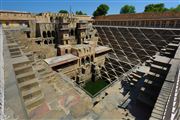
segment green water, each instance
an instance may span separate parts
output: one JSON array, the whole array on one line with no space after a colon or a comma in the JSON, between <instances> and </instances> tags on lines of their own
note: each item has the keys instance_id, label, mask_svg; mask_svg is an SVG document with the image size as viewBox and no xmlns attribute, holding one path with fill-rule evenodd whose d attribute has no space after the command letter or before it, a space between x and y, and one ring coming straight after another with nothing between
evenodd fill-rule
<instances>
[{"instance_id":1,"label":"green water","mask_svg":"<svg viewBox=\"0 0 180 120\"><path fill-rule=\"evenodd\" d=\"M92 81L90 81L85 84L84 89L87 91L92 95L94 95L98 92L109 84L109 82L104 80L98 80L94 82Z\"/></svg>"}]
</instances>

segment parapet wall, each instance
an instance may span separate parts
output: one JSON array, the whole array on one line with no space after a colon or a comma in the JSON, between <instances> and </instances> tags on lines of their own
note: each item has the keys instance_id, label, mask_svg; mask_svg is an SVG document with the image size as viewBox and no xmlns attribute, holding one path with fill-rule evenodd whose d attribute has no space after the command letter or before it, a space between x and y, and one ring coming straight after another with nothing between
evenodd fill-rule
<instances>
[{"instance_id":1,"label":"parapet wall","mask_svg":"<svg viewBox=\"0 0 180 120\"><path fill-rule=\"evenodd\" d=\"M30 13L16 12L10 12L0 11L0 21L6 20L10 21L11 20L35 20L35 19L34 15Z\"/></svg>"},{"instance_id":2,"label":"parapet wall","mask_svg":"<svg viewBox=\"0 0 180 120\"><path fill-rule=\"evenodd\" d=\"M155 19L159 19L157 20L162 19L180 19L180 12L165 12L161 13L144 13L128 14L119 14L104 16L99 16L95 17L96 22L97 21L102 21L100 20L105 21L109 20L113 21L126 20L144 19L152 19L150 20Z\"/></svg>"},{"instance_id":3,"label":"parapet wall","mask_svg":"<svg viewBox=\"0 0 180 120\"><path fill-rule=\"evenodd\" d=\"M115 15L101 16L96 17L95 20L94 24L96 25L100 25L117 26L124 26L141 27L146 27L169 28L180 28L180 12L166 12L162 13L147 13L129 14L119 14Z\"/></svg>"},{"instance_id":4,"label":"parapet wall","mask_svg":"<svg viewBox=\"0 0 180 120\"><path fill-rule=\"evenodd\" d=\"M3 38L4 40L3 35L2 27L0 25L0 119L3 119L4 113L4 64L3 49L3 40L4 42Z\"/></svg>"}]
</instances>

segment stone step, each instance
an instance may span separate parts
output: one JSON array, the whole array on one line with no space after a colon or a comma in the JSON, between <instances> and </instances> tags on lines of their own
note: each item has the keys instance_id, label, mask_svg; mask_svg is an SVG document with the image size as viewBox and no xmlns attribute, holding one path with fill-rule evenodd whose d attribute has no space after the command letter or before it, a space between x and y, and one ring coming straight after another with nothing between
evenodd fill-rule
<instances>
[{"instance_id":1,"label":"stone step","mask_svg":"<svg viewBox=\"0 0 180 120\"><path fill-rule=\"evenodd\" d=\"M49 77L53 77L55 75L54 72L50 72L52 73L46 74L40 77L40 79L45 79Z\"/></svg>"},{"instance_id":2,"label":"stone step","mask_svg":"<svg viewBox=\"0 0 180 120\"><path fill-rule=\"evenodd\" d=\"M154 78L159 78L160 76L160 74L156 73L149 71L151 72L148 72L147 76Z\"/></svg>"},{"instance_id":3,"label":"stone step","mask_svg":"<svg viewBox=\"0 0 180 120\"><path fill-rule=\"evenodd\" d=\"M168 70L168 68L166 67L157 65L151 64L150 71L151 72L157 73L161 75L163 75L167 74Z\"/></svg>"},{"instance_id":4,"label":"stone step","mask_svg":"<svg viewBox=\"0 0 180 120\"><path fill-rule=\"evenodd\" d=\"M12 55L11 58L15 58L23 56L20 54L18 55Z\"/></svg>"},{"instance_id":5,"label":"stone step","mask_svg":"<svg viewBox=\"0 0 180 120\"><path fill-rule=\"evenodd\" d=\"M16 55L21 55L21 52L19 51L13 51L15 52L10 52L11 56Z\"/></svg>"},{"instance_id":6,"label":"stone step","mask_svg":"<svg viewBox=\"0 0 180 120\"><path fill-rule=\"evenodd\" d=\"M35 78L33 79L32 79L22 82L18 84L20 88L23 87L33 84L37 82L37 79Z\"/></svg>"},{"instance_id":7,"label":"stone step","mask_svg":"<svg viewBox=\"0 0 180 120\"><path fill-rule=\"evenodd\" d=\"M159 65L158 65L151 63L151 68L155 68L155 69L167 71L167 67Z\"/></svg>"},{"instance_id":8,"label":"stone step","mask_svg":"<svg viewBox=\"0 0 180 120\"><path fill-rule=\"evenodd\" d=\"M14 69L15 68L20 67L28 65L32 63L31 61L26 61L24 62L13 64Z\"/></svg>"},{"instance_id":9,"label":"stone step","mask_svg":"<svg viewBox=\"0 0 180 120\"><path fill-rule=\"evenodd\" d=\"M41 91L40 87L38 86L34 87L32 87L28 90L25 90L21 91L22 96L24 97L28 95L32 94L36 92Z\"/></svg>"},{"instance_id":10,"label":"stone step","mask_svg":"<svg viewBox=\"0 0 180 120\"><path fill-rule=\"evenodd\" d=\"M14 68L15 71L23 70L24 69L31 68L33 67L29 64L26 65Z\"/></svg>"},{"instance_id":11,"label":"stone step","mask_svg":"<svg viewBox=\"0 0 180 120\"><path fill-rule=\"evenodd\" d=\"M35 107L31 107L31 105L39 101L43 100L43 98L42 94L38 94L40 95L34 97L30 99L25 101L25 105L29 110L33 108ZM36 108L38 105L35 105ZM40 102L39 104L41 104Z\"/></svg>"},{"instance_id":12,"label":"stone step","mask_svg":"<svg viewBox=\"0 0 180 120\"><path fill-rule=\"evenodd\" d=\"M162 84L158 81L156 80L152 80L146 79L145 78L144 83L154 87L156 87L160 88L161 87L160 84Z\"/></svg>"},{"instance_id":13,"label":"stone step","mask_svg":"<svg viewBox=\"0 0 180 120\"><path fill-rule=\"evenodd\" d=\"M17 75L16 78L18 79L26 77L33 75L34 75L34 72L33 71L29 71L31 72L27 72L22 74Z\"/></svg>"}]
</instances>

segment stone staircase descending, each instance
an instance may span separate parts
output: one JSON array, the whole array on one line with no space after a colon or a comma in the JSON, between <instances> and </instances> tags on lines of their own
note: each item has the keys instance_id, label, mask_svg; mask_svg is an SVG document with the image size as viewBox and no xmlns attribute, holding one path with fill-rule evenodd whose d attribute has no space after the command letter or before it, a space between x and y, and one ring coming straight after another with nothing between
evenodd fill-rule
<instances>
[{"instance_id":1,"label":"stone staircase descending","mask_svg":"<svg viewBox=\"0 0 180 120\"><path fill-rule=\"evenodd\" d=\"M46 63L43 62L45 61L39 60L37 62L36 60L33 64L33 67L37 74L39 80L48 81L46 82L51 82L51 80L55 80L56 79L56 75L55 71L53 71L50 67L49 69L49 65L48 67Z\"/></svg>"},{"instance_id":2,"label":"stone staircase descending","mask_svg":"<svg viewBox=\"0 0 180 120\"><path fill-rule=\"evenodd\" d=\"M8 46L11 57L11 58L15 58L20 57L24 55L28 57L29 60L33 61L34 59L33 53L30 51L29 51L27 46L31 41L28 40L24 42L21 41L25 41L23 40L28 38L22 36L20 32L21 31L17 31L14 33L11 31L12 32L6 31L4 32L6 32L7 46ZM18 39L14 36L19 36L19 38ZM13 34L15 34L16 32L16 35Z\"/></svg>"},{"instance_id":3,"label":"stone staircase descending","mask_svg":"<svg viewBox=\"0 0 180 120\"><path fill-rule=\"evenodd\" d=\"M26 39L21 35L20 31L6 31L7 46L8 46L10 54L10 57L14 59L11 60L14 61L13 64L13 66L16 78L18 88L24 105L27 112L28 116L31 116L32 113L31 112L40 106L44 103L44 96L42 92L38 81L38 77L36 76L36 72L33 67L33 65L34 57L32 53L27 50L26 45L26 44L21 43L21 39ZM18 35L19 36L18 40L16 37L14 37Z\"/></svg>"},{"instance_id":4,"label":"stone staircase descending","mask_svg":"<svg viewBox=\"0 0 180 120\"><path fill-rule=\"evenodd\" d=\"M41 89L39 85L38 81L32 68L31 61L24 61L26 62L18 63L13 65L16 76L17 82L19 89L20 92L22 96L22 98L24 102L25 107L28 113L29 113L43 103L44 99L44 97L41 91Z\"/></svg>"},{"instance_id":5,"label":"stone staircase descending","mask_svg":"<svg viewBox=\"0 0 180 120\"><path fill-rule=\"evenodd\" d=\"M19 45L11 45L7 46L9 47L10 54L12 58L15 58L23 56L22 55L20 50L18 46Z\"/></svg>"},{"instance_id":6,"label":"stone staircase descending","mask_svg":"<svg viewBox=\"0 0 180 120\"><path fill-rule=\"evenodd\" d=\"M175 43L169 43L165 48L161 49L160 55L161 54L163 56L170 57L168 58L173 58L175 54L178 47L178 43L174 42Z\"/></svg>"},{"instance_id":7,"label":"stone staircase descending","mask_svg":"<svg viewBox=\"0 0 180 120\"><path fill-rule=\"evenodd\" d=\"M8 46L11 57L12 58L21 57L22 55L18 45L16 42L16 37L15 39L10 32L9 34L6 30L6 34L7 46Z\"/></svg>"},{"instance_id":8,"label":"stone staircase descending","mask_svg":"<svg viewBox=\"0 0 180 120\"><path fill-rule=\"evenodd\" d=\"M146 73L139 71L137 71L137 70L133 72L128 75L128 81L129 81L131 86L132 86L136 85L140 78L141 79L145 74Z\"/></svg>"},{"instance_id":9,"label":"stone staircase descending","mask_svg":"<svg viewBox=\"0 0 180 120\"><path fill-rule=\"evenodd\" d=\"M173 95L174 97L173 90L178 86L174 87L177 81L176 75L177 77L177 71L176 71L180 63L179 51L178 51L180 48L180 39L174 39L172 42L167 45L166 51L168 50L167 48L172 49L174 49L169 52L170 54L166 55L168 54L163 54L163 56L170 58L170 62L168 63L172 66L169 67L169 73L167 73L166 78L165 78L163 83L156 101L154 105L154 107L151 114L150 120L157 120L162 119L167 120L165 119L170 119L171 115L172 115L172 111L170 111L174 108L171 108L177 106L178 102L175 106L173 104L172 106L172 101Z\"/></svg>"},{"instance_id":10,"label":"stone staircase descending","mask_svg":"<svg viewBox=\"0 0 180 120\"><path fill-rule=\"evenodd\" d=\"M180 43L180 39L175 39L165 47L158 53L145 62L144 64L134 71L128 75L128 81L132 87L138 89L138 93L136 99L139 102L147 106L148 107L152 108L152 112L150 118L152 120L156 120L163 119L164 117L168 117L170 116L165 116L165 114L168 110L167 111L167 107L169 100L170 95L171 97L171 92L173 88L173 84L175 83L174 77L176 76L176 72L175 71L177 68L180 62L179 55ZM143 71L143 67L148 67L149 69L148 71L144 72ZM138 71L142 68L141 72ZM138 83L142 82L141 83L141 84Z\"/></svg>"},{"instance_id":11,"label":"stone staircase descending","mask_svg":"<svg viewBox=\"0 0 180 120\"><path fill-rule=\"evenodd\" d=\"M145 83L140 89L140 93L137 99L141 102L145 103L146 105L153 106L156 101L156 99L158 95L162 85L169 70L170 64L169 65L170 59L168 58L159 56L155 56L155 57L150 64L150 69L146 76L145 77L144 83Z\"/></svg>"}]
</instances>

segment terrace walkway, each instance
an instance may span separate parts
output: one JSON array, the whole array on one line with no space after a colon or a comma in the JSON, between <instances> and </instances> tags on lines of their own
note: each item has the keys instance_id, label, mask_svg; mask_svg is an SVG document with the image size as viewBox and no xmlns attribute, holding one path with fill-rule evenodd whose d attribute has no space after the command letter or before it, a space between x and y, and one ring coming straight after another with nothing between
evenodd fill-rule
<instances>
[{"instance_id":1,"label":"terrace walkway","mask_svg":"<svg viewBox=\"0 0 180 120\"><path fill-rule=\"evenodd\" d=\"M8 119L27 119L27 115L25 111L23 103L20 96L18 86L17 84L15 75L14 70L12 65L14 62L18 62L16 58L11 58L10 52L9 51L7 39L9 38L14 39L9 35L5 36L4 37L4 42L3 40L4 49L3 47L4 55L4 60L7 62L4 62L5 80L5 85L4 83L5 89L4 88L5 102L5 117ZM22 60L26 58L22 57ZM7 32L5 29L4 32Z\"/></svg>"}]
</instances>

